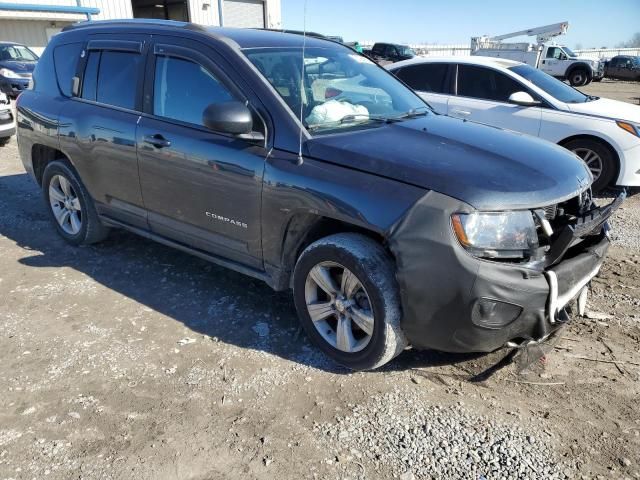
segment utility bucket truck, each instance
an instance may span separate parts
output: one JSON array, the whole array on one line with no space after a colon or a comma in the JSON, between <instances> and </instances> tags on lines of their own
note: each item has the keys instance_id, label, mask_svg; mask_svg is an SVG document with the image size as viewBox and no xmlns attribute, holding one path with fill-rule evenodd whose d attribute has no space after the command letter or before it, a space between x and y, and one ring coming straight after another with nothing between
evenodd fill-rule
<instances>
[{"instance_id":1,"label":"utility bucket truck","mask_svg":"<svg viewBox=\"0 0 640 480\"><path fill-rule=\"evenodd\" d=\"M597 60L579 57L566 46L559 45L551 41L555 37L562 35L567 32L569 25L567 21L559 23L510 33L493 37L483 36L471 38L471 54L480 56L504 58L526 63L562 80L568 80L572 86L582 86L594 81L600 81L603 76L603 64ZM536 43L504 43L503 40L522 36L536 36Z\"/></svg>"}]
</instances>

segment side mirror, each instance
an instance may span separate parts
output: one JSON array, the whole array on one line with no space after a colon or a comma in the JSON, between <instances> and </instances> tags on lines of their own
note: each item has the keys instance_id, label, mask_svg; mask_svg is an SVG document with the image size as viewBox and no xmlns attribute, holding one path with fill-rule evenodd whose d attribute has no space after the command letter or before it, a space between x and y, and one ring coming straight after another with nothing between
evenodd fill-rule
<instances>
[{"instance_id":1,"label":"side mirror","mask_svg":"<svg viewBox=\"0 0 640 480\"><path fill-rule=\"evenodd\" d=\"M541 104L541 102L534 100L532 96L528 93L523 91L518 91L520 92L515 92L511 94L508 100L510 103L524 107L537 106Z\"/></svg>"},{"instance_id":2,"label":"side mirror","mask_svg":"<svg viewBox=\"0 0 640 480\"><path fill-rule=\"evenodd\" d=\"M203 123L205 127L213 131L235 135L244 135L252 133L253 125L253 120L251 112L247 106L238 100L208 105L203 114Z\"/></svg>"}]
</instances>

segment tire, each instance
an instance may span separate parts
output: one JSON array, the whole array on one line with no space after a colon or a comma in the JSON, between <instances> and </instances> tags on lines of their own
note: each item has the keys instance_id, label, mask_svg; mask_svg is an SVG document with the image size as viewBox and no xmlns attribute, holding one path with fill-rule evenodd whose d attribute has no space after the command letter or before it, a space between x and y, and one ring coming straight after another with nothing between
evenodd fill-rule
<instances>
[{"instance_id":1,"label":"tire","mask_svg":"<svg viewBox=\"0 0 640 480\"><path fill-rule=\"evenodd\" d=\"M299 257L294 272L293 291L296 308L302 325L312 342L328 356L338 363L353 370L370 370L382 366L402 352L408 343L400 325L401 313L399 289L395 277L395 267L390 257L380 244L362 234L340 233L321 239L308 246ZM312 320L309 305L316 306L314 317L316 321ZM326 292L333 289L332 295Z\"/></svg>"},{"instance_id":2,"label":"tire","mask_svg":"<svg viewBox=\"0 0 640 480\"><path fill-rule=\"evenodd\" d=\"M592 185L592 191L596 193L604 189L613 181L617 171L617 163L613 152L610 147L599 141L585 138L586 139L575 139L562 145L566 148L571 151L587 162L587 165L594 176L594 182ZM596 172L594 161L600 164L600 174ZM593 154L598 157L597 160Z\"/></svg>"},{"instance_id":3,"label":"tire","mask_svg":"<svg viewBox=\"0 0 640 480\"><path fill-rule=\"evenodd\" d=\"M42 187L45 204L55 228L64 240L73 245L86 245L96 243L105 239L109 232L108 228L102 224L97 215L93 201L73 168L65 160L57 160L49 163L46 167L43 174Z\"/></svg>"},{"instance_id":4,"label":"tire","mask_svg":"<svg viewBox=\"0 0 640 480\"><path fill-rule=\"evenodd\" d=\"M11 138L12 137L1 137L0 140L0 147L2 147L6 145L10 142Z\"/></svg>"},{"instance_id":5,"label":"tire","mask_svg":"<svg viewBox=\"0 0 640 480\"><path fill-rule=\"evenodd\" d=\"M585 69L581 68L576 68L570 72L568 78L571 85L575 87L579 86L583 86L589 83L590 81L588 73Z\"/></svg>"}]
</instances>

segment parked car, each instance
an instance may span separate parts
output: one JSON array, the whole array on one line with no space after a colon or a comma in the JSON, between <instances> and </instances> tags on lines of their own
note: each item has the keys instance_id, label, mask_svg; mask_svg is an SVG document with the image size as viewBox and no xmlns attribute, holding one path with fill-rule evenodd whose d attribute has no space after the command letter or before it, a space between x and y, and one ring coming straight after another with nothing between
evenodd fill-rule
<instances>
[{"instance_id":1,"label":"parked car","mask_svg":"<svg viewBox=\"0 0 640 480\"><path fill-rule=\"evenodd\" d=\"M640 56L615 56L605 64L605 69L604 73L605 77L615 79L640 81Z\"/></svg>"},{"instance_id":2,"label":"parked car","mask_svg":"<svg viewBox=\"0 0 640 480\"><path fill-rule=\"evenodd\" d=\"M32 73L38 60L38 56L26 46L10 42L0 42L0 91L14 98L27 88L32 77Z\"/></svg>"},{"instance_id":3,"label":"parked car","mask_svg":"<svg viewBox=\"0 0 640 480\"><path fill-rule=\"evenodd\" d=\"M25 168L40 186L55 230L72 246L102 241L112 226L122 228L262 280L278 291L291 288L300 321L313 342L335 361L354 369L371 369L386 363L409 346L461 352L489 352L508 343L544 340L567 320L565 309L598 271L608 247L606 220L623 198L597 209L590 198L591 174L581 161L564 149L538 139L433 114L423 100L386 71L343 44L307 37L303 61L301 36L260 30L208 28L174 22L134 21L90 22L67 27L50 41L34 74L34 87L18 98L18 146ZM385 97L343 96L339 102L325 92L338 80L384 91Z\"/></svg>"},{"instance_id":4,"label":"parked car","mask_svg":"<svg viewBox=\"0 0 640 480\"><path fill-rule=\"evenodd\" d=\"M15 134L15 119L10 105L10 101L6 94L0 92L0 147L5 145L9 142L11 137Z\"/></svg>"},{"instance_id":5,"label":"parked car","mask_svg":"<svg viewBox=\"0 0 640 480\"><path fill-rule=\"evenodd\" d=\"M414 58L415 54L411 48L405 45L378 42L373 45L371 50L364 49L362 53L381 65Z\"/></svg>"},{"instance_id":6,"label":"parked car","mask_svg":"<svg viewBox=\"0 0 640 480\"><path fill-rule=\"evenodd\" d=\"M467 58L423 58L391 65L389 69L418 93L439 113L534 135L567 148L582 158L590 169L594 177L593 191L599 191L610 185L629 186L640 186L640 107L622 102L586 95L539 70L525 64L504 59L472 56Z\"/></svg>"}]
</instances>

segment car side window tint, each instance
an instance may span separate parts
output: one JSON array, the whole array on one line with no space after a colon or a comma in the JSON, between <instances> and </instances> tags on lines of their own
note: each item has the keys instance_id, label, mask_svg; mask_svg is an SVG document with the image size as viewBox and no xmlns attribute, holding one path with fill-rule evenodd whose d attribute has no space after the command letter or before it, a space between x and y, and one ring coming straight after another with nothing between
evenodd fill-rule
<instances>
[{"instance_id":1,"label":"car side window tint","mask_svg":"<svg viewBox=\"0 0 640 480\"><path fill-rule=\"evenodd\" d=\"M89 54L83 78L82 98L106 104L129 109L135 109L136 94L142 58L140 54L125 52L93 50Z\"/></svg>"},{"instance_id":2,"label":"car side window tint","mask_svg":"<svg viewBox=\"0 0 640 480\"><path fill-rule=\"evenodd\" d=\"M82 92L81 97L85 99L94 101L96 100L97 84L98 70L101 53L100 51L91 51L88 57L83 77Z\"/></svg>"},{"instance_id":3,"label":"car side window tint","mask_svg":"<svg viewBox=\"0 0 640 480\"><path fill-rule=\"evenodd\" d=\"M98 76L96 101L102 103L129 109L135 109L135 101L142 56L136 53L109 51L102 51Z\"/></svg>"},{"instance_id":4,"label":"car side window tint","mask_svg":"<svg viewBox=\"0 0 640 480\"><path fill-rule=\"evenodd\" d=\"M443 63L435 63L431 64L426 64L412 65L402 68L403 69L396 75L414 90L438 93L445 93L445 81L448 65Z\"/></svg>"},{"instance_id":5,"label":"car side window tint","mask_svg":"<svg viewBox=\"0 0 640 480\"><path fill-rule=\"evenodd\" d=\"M72 97L72 79L76 74L77 65L82 49L82 43L73 43L58 46L54 50L54 66L59 87L64 96Z\"/></svg>"},{"instance_id":6,"label":"car side window tint","mask_svg":"<svg viewBox=\"0 0 640 480\"><path fill-rule=\"evenodd\" d=\"M525 87L509 77L495 70L487 68L470 65L464 65L460 64L458 70L458 87L457 91L458 95L468 97L503 102L507 102L510 96L514 93L520 91L526 91Z\"/></svg>"},{"instance_id":7,"label":"car side window tint","mask_svg":"<svg viewBox=\"0 0 640 480\"><path fill-rule=\"evenodd\" d=\"M154 84L154 92L153 113L156 115L197 125L203 125L203 114L208 105L235 100L233 96L221 82L209 71L197 63L188 60L167 56L158 56L156 60Z\"/></svg>"}]
</instances>

